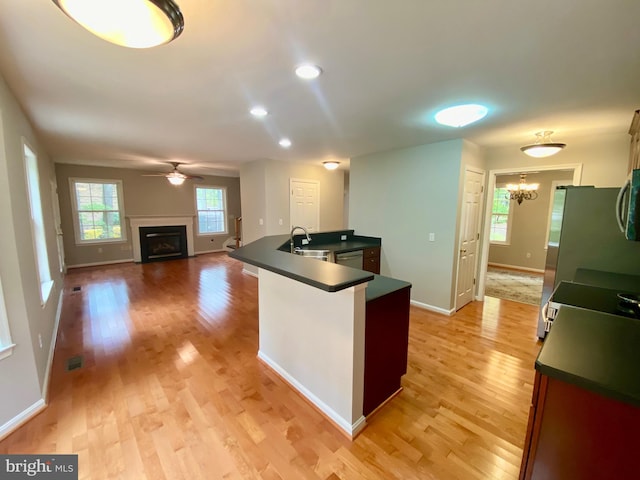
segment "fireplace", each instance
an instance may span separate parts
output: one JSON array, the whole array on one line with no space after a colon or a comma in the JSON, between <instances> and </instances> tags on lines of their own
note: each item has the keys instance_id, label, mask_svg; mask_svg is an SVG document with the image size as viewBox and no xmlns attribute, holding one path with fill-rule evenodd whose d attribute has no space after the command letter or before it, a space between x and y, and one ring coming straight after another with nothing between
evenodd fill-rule
<instances>
[{"instance_id":1,"label":"fireplace","mask_svg":"<svg viewBox=\"0 0 640 480\"><path fill-rule=\"evenodd\" d=\"M188 258L186 226L153 226L149 227L139 227L141 258L142 263L182 258Z\"/></svg>"},{"instance_id":2,"label":"fireplace","mask_svg":"<svg viewBox=\"0 0 640 480\"><path fill-rule=\"evenodd\" d=\"M183 227L186 231L186 244L187 256L191 257L195 255L194 248L193 216L129 216L129 219L132 235L133 258L135 262L152 261L156 259L146 260L142 260L142 244L147 238L143 239L140 231L148 227L163 227L162 230L168 227ZM183 258L178 256L171 256L167 258Z\"/></svg>"}]
</instances>

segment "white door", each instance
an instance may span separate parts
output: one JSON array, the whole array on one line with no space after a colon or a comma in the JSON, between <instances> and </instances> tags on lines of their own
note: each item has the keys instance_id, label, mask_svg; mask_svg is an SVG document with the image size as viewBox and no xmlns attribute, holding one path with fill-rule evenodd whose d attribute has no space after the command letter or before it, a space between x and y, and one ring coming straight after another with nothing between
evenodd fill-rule
<instances>
[{"instance_id":1,"label":"white door","mask_svg":"<svg viewBox=\"0 0 640 480\"><path fill-rule=\"evenodd\" d=\"M484 172L471 169L466 169L465 174L465 182L464 187L458 264L456 302L457 311L473 299L477 264L477 250L479 238L479 228L484 179Z\"/></svg>"},{"instance_id":2,"label":"white door","mask_svg":"<svg viewBox=\"0 0 640 480\"><path fill-rule=\"evenodd\" d=\"M291 194L290 201L290 228L297 226L305 227L310 232L315 232L319 231L319 182L314 180L310 180L290 179L290 190Z\"/></svg>"}]
</instances>

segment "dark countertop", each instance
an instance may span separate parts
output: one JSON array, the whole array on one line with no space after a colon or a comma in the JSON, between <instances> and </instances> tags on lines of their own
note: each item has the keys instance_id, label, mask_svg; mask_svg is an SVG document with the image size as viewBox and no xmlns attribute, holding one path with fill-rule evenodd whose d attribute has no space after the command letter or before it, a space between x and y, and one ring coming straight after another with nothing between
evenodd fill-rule
<instances>
[{"instance_id":1,"label":"dark countertop","mask_svg":"<svg viewBox=\"0 0 640 480\"><path fill-rule=\"evenodd\" d=\"M597 286L573 282L563 281L558 284L551 297L551 301L563 305L567 305L614 314L620 314L617 309L619 300L617 296L618 293L633 293L626 290L604 288Z\"/></svg>"},{"instance_id":2,"label":"dark countertop","mask_svg":"<svg viewBox=\"0 0 640 480\"><path fill-rule=\"evenodd\" d=\"M264 237L229 253L231 257L329 292L336 292L369 281L366 291L366 302L406 287L411 287L410 283L329 262L325 262L292 254L288 251L290 235L285 234ZM332 232L327 234L317 233L311 235L312 243L302 248L330 250L335 253L341 253L381 245L380 238L356 236L345 241L331 240L331 235L335 236ZM296 235L296 244L300 241L301 237ZM328 241L323 240L323 235L327 235Z\"/></svg>"},{"instance_id":3,"label":"dark countertop","mask_svg":"<svg viewBox=\"0 0 640 480\"><path fill-rule=\"evenodd\" d=\"M366 289L366 302L371 301L384 296L395 291L411 287L411 283L396 279L375 274L375 277L373 281L369 282Z\"/></svg>"},{"instance_id":4,"label":"dark countertop","mask_svg":"<svg viewBox=\"0 0 640 480\"><path fill-rule=\"evenodd\" d=\"M295 255L278 249L284 244L289 242L289 234L264 237L229 253L231 257L252 265L280 274L287 277L329 292L336 292L374 279L374 274L365 271Z\"/></svg>"},{"instance_id":5,"label":"dark countertop","mask_svg":"<svg viewBox=\"0 0 640 480\"><path fill-rule=\"evenodd\" d=\"M640 407L640 320L564 305L560 310L536 360L535 366L540 373L617 400Z\"/></svg>"}]
</instances>

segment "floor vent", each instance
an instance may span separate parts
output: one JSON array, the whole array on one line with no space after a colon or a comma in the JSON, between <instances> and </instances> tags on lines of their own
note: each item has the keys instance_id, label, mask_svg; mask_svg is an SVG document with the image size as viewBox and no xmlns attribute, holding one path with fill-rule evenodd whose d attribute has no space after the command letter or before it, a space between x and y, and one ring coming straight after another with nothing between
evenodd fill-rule
<instances>
[{"instance_id":1,"label":"floor vent","mask_svg":"<svg viewBox=\"0 0 640 480\"><path fill-rule=\"evenodd\" d=\"M79 286L74 286L72 289L72 291L77 292L77 291L81 291L81 287Z\"/></svg>"},{"instance_id":2,"label":"floor vent","mask_svg":"<svg viewBox=\"0 0 640 480\"><path fill-rule=\"evenodd\" d=\"M75 370L83 367L83 357L81 356L75 356L68 359L66 365L66 370L69 371Z\"/></svg>"}]
</instances>

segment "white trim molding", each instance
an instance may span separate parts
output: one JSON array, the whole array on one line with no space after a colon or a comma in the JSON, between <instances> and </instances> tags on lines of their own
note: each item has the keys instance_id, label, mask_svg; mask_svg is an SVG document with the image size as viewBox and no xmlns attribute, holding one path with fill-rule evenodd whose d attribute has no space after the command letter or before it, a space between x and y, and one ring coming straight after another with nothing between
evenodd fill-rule
<instances>
[{"instance_id":1,"label":"white trim molding","mask_svg":"<svg viewBox=\"0 0 640 480\"><path fill-rule=\"evenodd\" d=\"M194 245L193 223L194 221L194 216L128 216L132 233L133 258L136 263L141 263L140 227L173 226L186 226L188 256L191 257L195 256Z\"/></svg>"},{"instance_id":2,"label":"white trim molding","mask_svg":"<svg viewBox=\"0 0 640 480\"><path fill-rule=\"evenodd\" d=\"M25 423L42 411L46 408L46 402L42 399L39 400L16 416L8 421L0 427L0 441L12 433Z\"/></svg>"}]
</instances>

